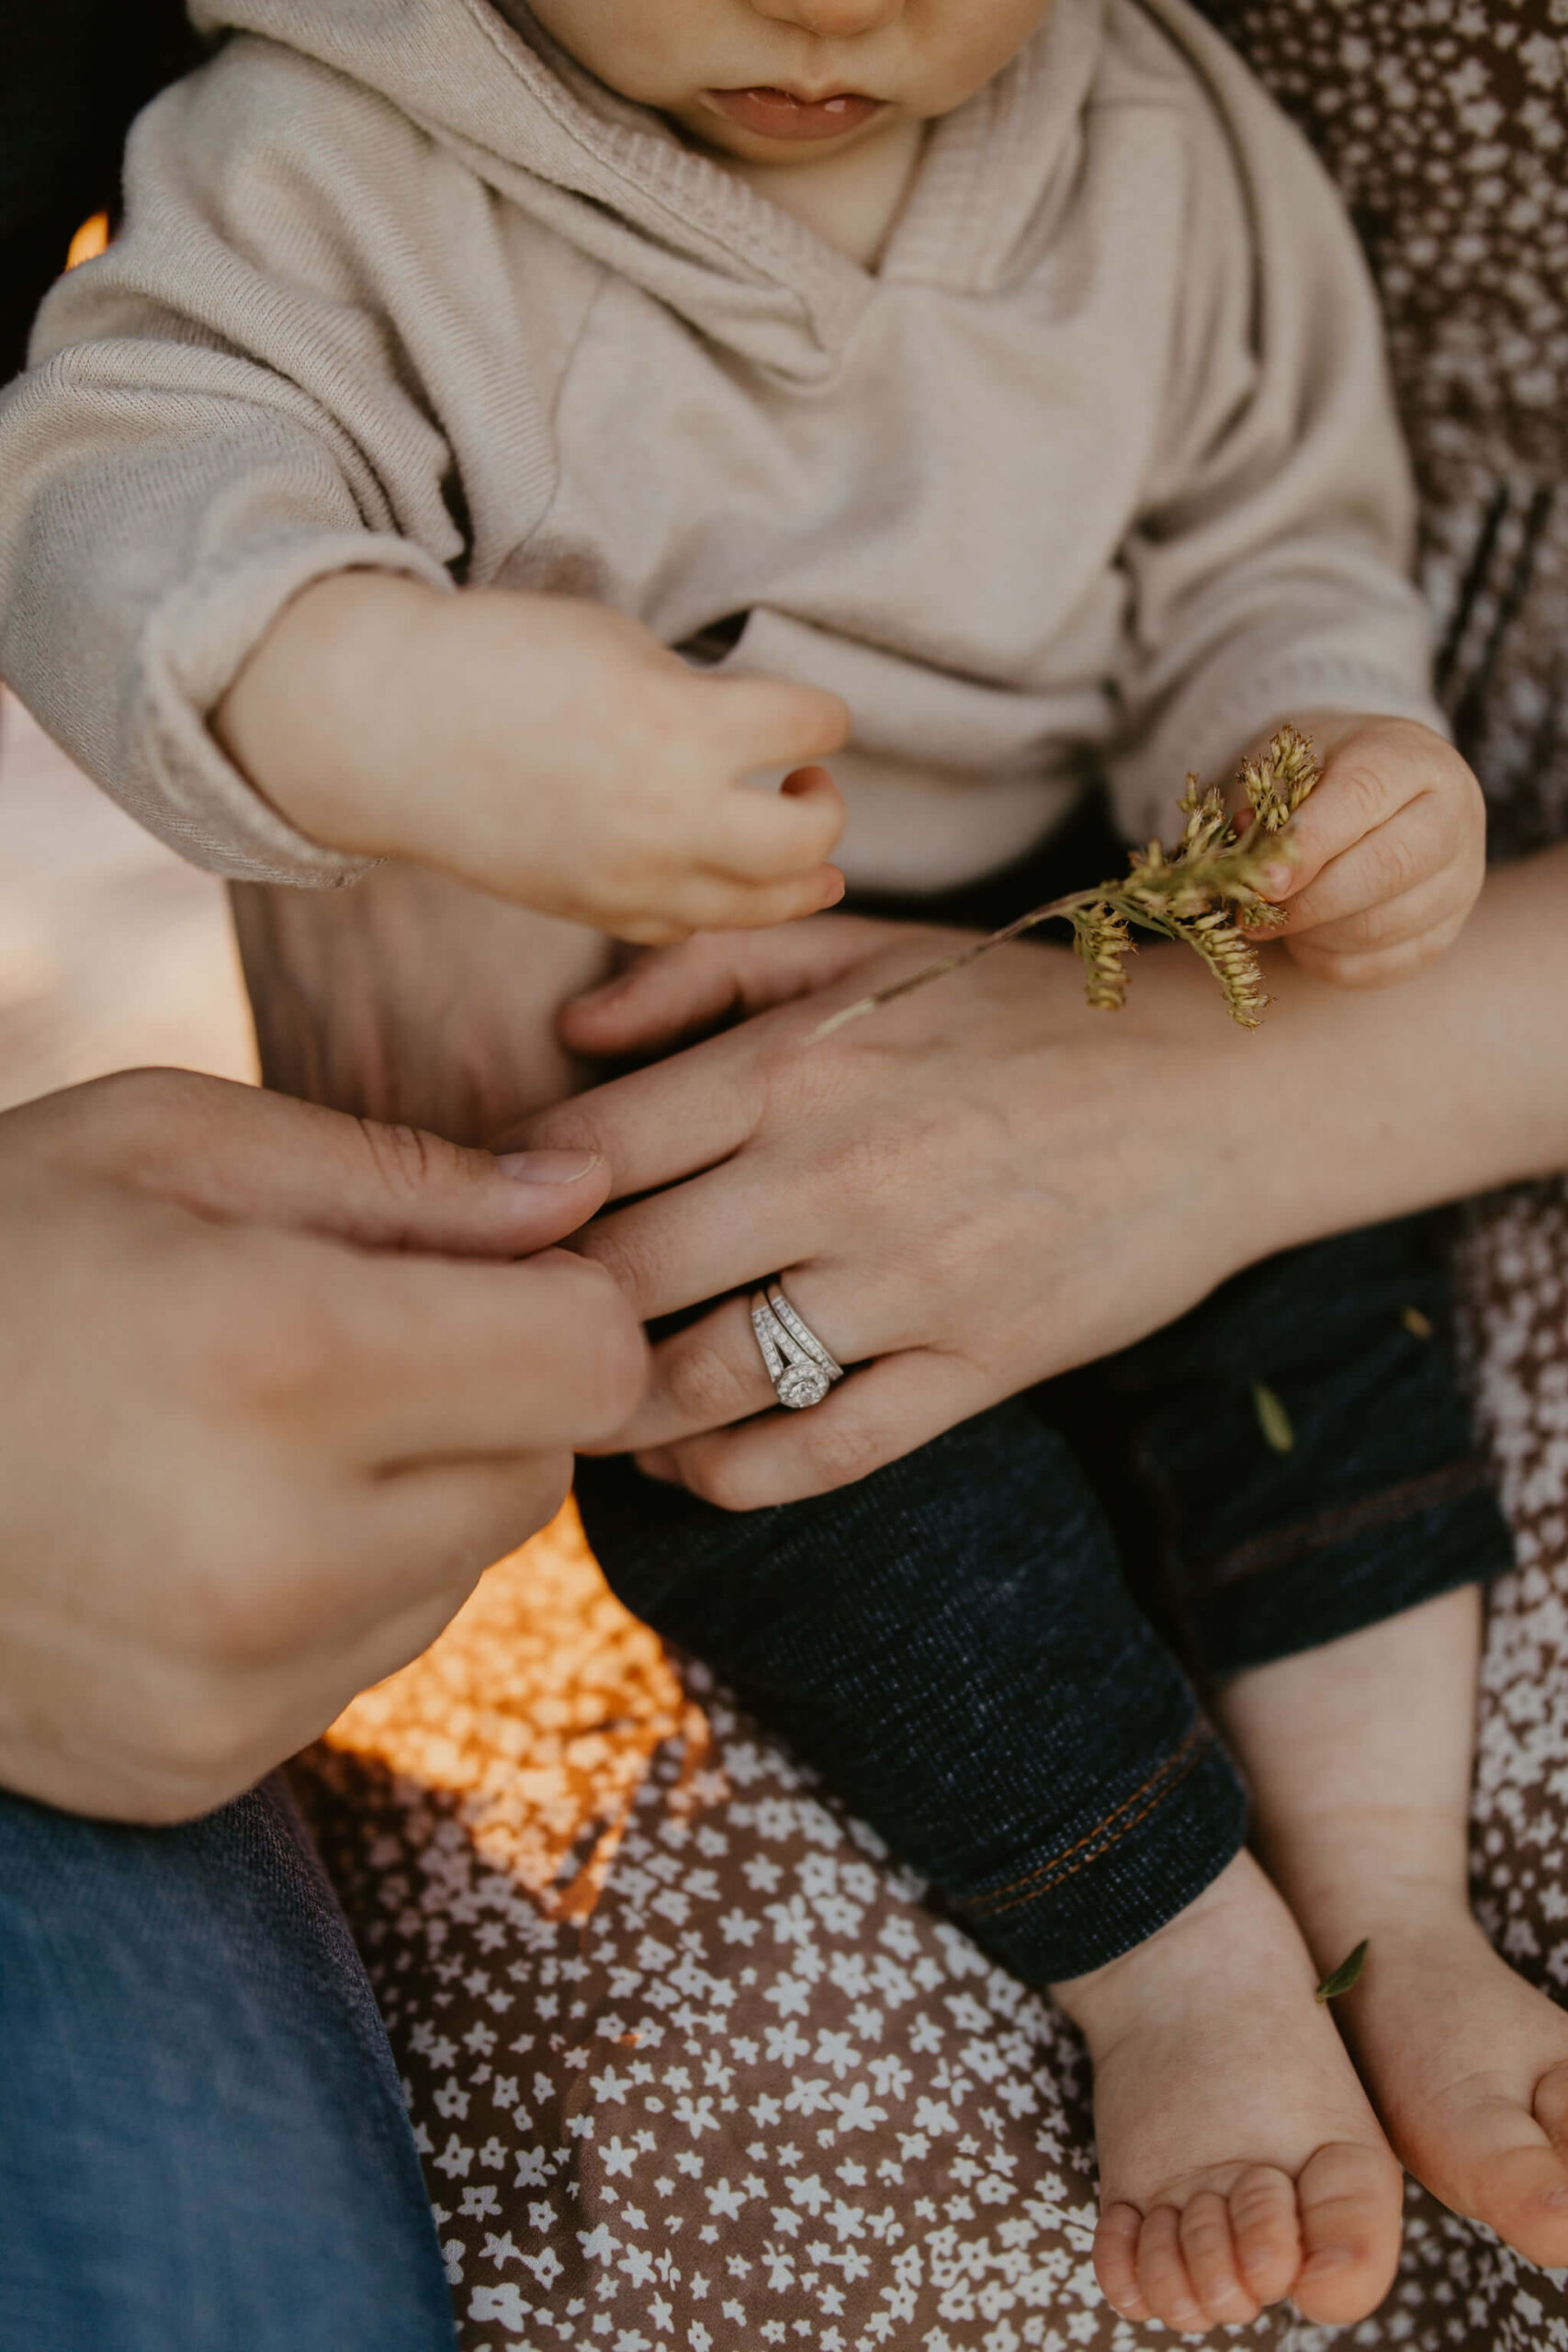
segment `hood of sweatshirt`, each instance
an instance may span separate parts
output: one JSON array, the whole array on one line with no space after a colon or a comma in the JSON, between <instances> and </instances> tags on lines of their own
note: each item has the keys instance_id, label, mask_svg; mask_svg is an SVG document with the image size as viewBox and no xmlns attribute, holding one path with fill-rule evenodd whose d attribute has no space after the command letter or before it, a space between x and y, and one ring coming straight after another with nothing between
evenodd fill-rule
<instances>
[{"instance_id":1,"label":"hood of sweatshirt","mask_svg":"<svg viewBox=\"0 0 1568 2352\"><path fill-rule=\"evenodd\" d=\"M376 92L494 188L605 266L681 313L700 333L780 376L809 378L829 373L874 294L877 279L680 136L656 114L622 99L564 54L517 0L502 10L488 0L194 0L192 17L204 34L249 33L293 50ZM1071 192L1081 155L1081 112L1100 59L1110 0L1058 0L1044 25L1010 63L965 105L935 123L889 264L901 276L959 291L993 292L1021 268Z\"/></svg>"}]
</instances>

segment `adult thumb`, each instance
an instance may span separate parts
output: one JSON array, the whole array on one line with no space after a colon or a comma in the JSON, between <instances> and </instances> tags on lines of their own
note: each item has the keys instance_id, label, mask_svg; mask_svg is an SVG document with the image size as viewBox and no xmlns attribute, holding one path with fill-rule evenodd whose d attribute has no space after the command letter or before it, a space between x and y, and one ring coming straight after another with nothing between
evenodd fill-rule
<instances>
[{"instance_id":1,"label":"adult thumb","mask_svg":"<svg viewBox=\"0 0 1568 2352\"><path fill-rule=\"evenodd\" d=\"M416 1128L381 1124L222 1080L178 1071L139 1071L73 1091L93 1127L99 1163L197 1211L224 1220L315 1231L370 1249L460 1256L517 1258L559 1241L592 1216L609 1193L610 1170L601 1156L585 1149L511 1153L500 1159Z\"/></svg>"}]
</instances>

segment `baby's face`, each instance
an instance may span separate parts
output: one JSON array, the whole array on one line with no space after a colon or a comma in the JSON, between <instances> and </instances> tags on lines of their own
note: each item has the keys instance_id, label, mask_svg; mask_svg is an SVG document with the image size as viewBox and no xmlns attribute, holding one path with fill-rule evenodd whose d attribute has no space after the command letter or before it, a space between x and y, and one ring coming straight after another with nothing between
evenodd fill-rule
<instances>
[{"instance_id":1,"label":"baby's face","mask_svg":"<svg viewBox=\"0 0 1568 2352\"><path fill-rule=\"evenodd\" d=\"M1013 56L1047 15L1052 0L528 0L536 17L569 54L623 96L660 111L699 141L751 161L783 163L834 154L898 120L931 119L960 107Z\"/></svg>"}]
</instances>

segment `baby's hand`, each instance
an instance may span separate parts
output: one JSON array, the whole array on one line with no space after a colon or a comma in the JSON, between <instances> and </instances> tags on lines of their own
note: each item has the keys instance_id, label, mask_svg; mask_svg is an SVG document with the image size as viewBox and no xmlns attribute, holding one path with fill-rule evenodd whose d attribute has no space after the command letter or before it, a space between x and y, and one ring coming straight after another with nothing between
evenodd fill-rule
<instances>
[{"instance_id":1,"label":"baby's hand","mask_svg":"<svg viewBox=\"0 0 1568 2352\"><path fill-rule=\"evenodd\" d=\"M849 716L838 697L804 684L695 673L630 616L581 600L489 591L448 595L400 578L360 572L317 582L287 608L214 715L219 738L253 783L308 835L345 852L413 859L513 901L644 944L671 944L698 930L764 927L819 910L842 896L842 877L827 861L843 827L843 805L827 771L808 765L847 741ZM778 768L793 770L780 793L747 787L741 778Z\"/></svg>"},{"instance_id":2,"label":"baby's hand","mask_svg":"<svg viewBox=\"0 0 1568 2352\"><path fill-rule=\"evenodd\" d=\"M1292 862L1280 864L1278 884L1265 894L1288 915L1278 932L1301 967L1341 987L1371 989L1412 975L1445 950L1457 936L1479 894L1484 874L1485 817L1482 790L1467 763L1444 739L1415 720L1312 716L1303 723L1323 759L1322 780L1291 823Z\"/></svg>"}]
</instances>

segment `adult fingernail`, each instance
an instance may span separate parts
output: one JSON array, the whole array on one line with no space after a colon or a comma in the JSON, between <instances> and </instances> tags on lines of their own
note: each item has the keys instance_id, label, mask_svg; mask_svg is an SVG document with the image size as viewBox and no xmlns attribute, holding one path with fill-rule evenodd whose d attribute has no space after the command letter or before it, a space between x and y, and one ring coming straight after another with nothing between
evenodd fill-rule
<instances>
[{"instance_id":1,"label":"adult fingernail","mask_svg":"<svg viewBox=\"0 0 1568 2352\"><path fill-rule=\"evenodd\" d=\"M544 1150L501 1155L495 1162L500 1171L511 1181L525 1184L564 1186L582 1181L600 1165L598 1154L586 1150Z\"/></svg>"}]
</instances>

